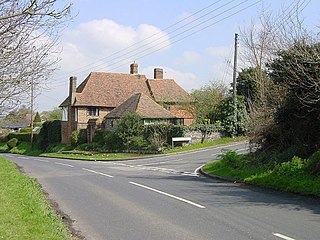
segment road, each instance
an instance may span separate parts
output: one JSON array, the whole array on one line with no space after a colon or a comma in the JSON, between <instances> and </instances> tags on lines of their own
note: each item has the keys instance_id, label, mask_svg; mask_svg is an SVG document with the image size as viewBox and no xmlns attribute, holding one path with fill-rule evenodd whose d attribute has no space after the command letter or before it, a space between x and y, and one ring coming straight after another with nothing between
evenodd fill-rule
<instances>
[{"instance_id":1,"label":"road","mask_svg":"<svg viewBox=\"0 0 320 240\"><path fill-rule=\"evenodd\" d=\"M228 240L233 239L242 240L255 239L316 240L320 239L320 203L318 199L263 190L234 183L229 183L200 176L194 171L200 166L209 161L214 159L225 149L232 149L240 152L247 151L246 142L233 145L202 150L197 152L192 152L141 159L111 162L94 162L34 157L6 154L2 155L21 166L27 174L38 179L45 191L49 193L49 197L58 203L61 210L74 220L74 228L81 231L87 239L105 239L112 240L116 239L133 240L149 239L156 240L170 239L179 240L197 239L216 240Z\"/></svg>"}]
</instances>

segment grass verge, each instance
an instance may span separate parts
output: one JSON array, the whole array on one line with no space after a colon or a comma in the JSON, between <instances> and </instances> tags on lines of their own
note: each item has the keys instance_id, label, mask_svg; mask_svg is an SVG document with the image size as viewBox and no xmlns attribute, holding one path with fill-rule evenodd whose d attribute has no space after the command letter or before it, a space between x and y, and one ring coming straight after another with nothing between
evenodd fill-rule
<instances>
[{"instance_id":1,"label":"grass verge","mask_svg":"<svg viewBox=\"0 0 320 240\"><path fill-rule=\"evenodd\" d=\"M16 168L14 164L0 156L0 203L0 239L72 239L66 227L58 216L57 216L48 203L45 198L38 183L34 180L21 174Z\"/></svg>"},{"instance_id":2,"label":"grass verge","mask_svg":"<svg viewBox=\"0 0 320 240\"><path fill-rule=\"evenodd\" d=\"M89 151L80 151L82 152L66 153L43 153L39 155L42 156L46 157L65 158L70 159L85 160L94 161L98 160L99 161L118 160L131 158L144 157L149 156L145 154L125 153L97 153Z\"/></svg>"},{"instance_id":3,"label":"grass verge","mask_svg":"<svg viewBox=\"0 0 320 240\"><path fill-rule=\"evenodd\" d=\"M218 160L209 163L204 166L203 169L206 173L240 180L246 183L266 188L301 194L320 196L320 177L310 175L306 169L307 161L296 157L292 158L291 161L280 163L282 164L266 165L261 165L250 162L246 155L238 155L233 152L227 153Z\"/></svg>"},{"instance_id":4,"label":"grass verge","mask_svg":"<svg viewBox=\"0 0 320 240\"><path fill-rule=\"evenodd\" d=\"M240 137L237 137L233 138L229 137L221 138L213 141L201 143L195 143L181 147L177 147L173 149L170 149L164 152L165 154L170 153L175 153L193 150L210 147L218 145L232 143L246 140L246 137L242 137L244 136Z\"/></svg>"}]
</instances>

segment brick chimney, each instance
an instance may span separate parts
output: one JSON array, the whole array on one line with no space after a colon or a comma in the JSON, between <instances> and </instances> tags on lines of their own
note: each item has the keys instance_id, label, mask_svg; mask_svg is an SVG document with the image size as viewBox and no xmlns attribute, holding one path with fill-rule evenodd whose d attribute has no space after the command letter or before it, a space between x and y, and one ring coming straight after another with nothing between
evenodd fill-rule
<instances>
[{"instance_id":1,"label":"brick chimney","mask_svg":"<svg viewBox=\"0 0 320 240\"><path fill-rule=\"evenodd\" d=\"M154 68L154 79L163 79L163 69L161 68Z\"/></svg>"},{"instance_id":2,"label":"brick chimney","mask_svg":"<svg viewBox=\"0 0 320 240\"><path fill-rule=\"evenodd\" d=\"M134 62L135 63L130 64L130 74L138 74L138 64Z\"/></svg>"},{"instance_id":3,"label":"brick chimney","mask_svg":"<svg viewBox=\"0 0 320 240\"><path fill-rule=\"evenodd\" d=\"M69 80L70 81L69 86L69 95L70 105L73 105L75 101L76 90L77 78L78 77L72 76L71 76Z\"/></svg>"}]
</instances>

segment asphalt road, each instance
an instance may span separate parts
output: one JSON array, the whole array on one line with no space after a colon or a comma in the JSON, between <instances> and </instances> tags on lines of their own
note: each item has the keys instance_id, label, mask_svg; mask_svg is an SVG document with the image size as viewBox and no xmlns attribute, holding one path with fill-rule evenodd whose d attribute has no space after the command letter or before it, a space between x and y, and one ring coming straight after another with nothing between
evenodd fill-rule
<instances>
[{"instance_id":1,"label":"asphalt road","mask_svg":"<svg viewBox=\"0 0 320 240\"><path fill-rule=\"evenodd\" d=\"M21 166L27 174L37 179L51 198L59 204L60 209L70 216L74 221L74 227L81 232L88 239L108 239L138 240L147 239L156 240L160 239L185 240L189 239L224 240L238 239L242 240L255 239L320 240L320 200L295 195L263 190L233 183L229 183L200 176L194 171L205 163L216 158L225 149L234 149L240 152L247 151L247 145L243 143L234 145L202 150L197 152L192 152L142 159L112 162L95 162L22 156L7 154L2 155Z\"/></svg>"}]
</instances>

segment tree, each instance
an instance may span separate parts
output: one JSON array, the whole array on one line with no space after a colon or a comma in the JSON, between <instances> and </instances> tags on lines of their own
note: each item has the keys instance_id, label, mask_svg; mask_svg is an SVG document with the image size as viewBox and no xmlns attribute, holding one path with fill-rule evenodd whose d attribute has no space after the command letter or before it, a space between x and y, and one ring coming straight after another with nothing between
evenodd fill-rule
<instances>
[{"instance_id":1,"label":"tree","mask_svg":"<svg viewBox=\"0 0 320 240\"><path fill-rule=\"evenodd\" d=\"M320 70L319 66L320 60L320 44L307 43L304 41L296 42L290 49L279 51L277 57L269 65L270 77L276 83L286 85L288 90L283 104L277 109L275 117L275 127L265 134L265 139L263 144L264 148L275 149L279 151L284 151L285 149L294 148L294 153L301 156L308 157L320 148L320 129L319 125L320 107Z\"/></svg>"},{"instance_id":2,"label":"tree","mask_svg":"<svg viewBox=\"0 0 320 240\"><path fill-rule=\"evenodd\" d=\"M192 90L194 91L190 94L196 99L196 112L197 122L201 123L204 119L210 119L210 122L214 123L218 118L219 106L222 100L226 97L228 90L227 86L223 84L213 83L211 85L207 85L197 90Z\"/></svg>"},{"instance_id":3,"label":"tree","mask_svg":"<svg viewBox=\"0 0 320 240\"><path fill-rule=\"evenodd\" d=\"M62 118L62 110L59 108L54 108L53 110L49 111L45 111L41 112L41 114L42 118L46 121L61 120Z\"/></svg>"},{"instance_id":4,"label":"tree","mask_svg":"<svg viewBox=\"0 0 320 240\"><path fill-rule=\"evenodd\" d=\"M247 131L247 113L244 98L243 96L237 96L236 105L237 106L236 111L237 109L236 114L237 118L235 120L234 109L235 105L233 101L233 97L231 96L222 101L220 107L220 119L222 127L230 136L238 135L242 135L246 133Z\"/></svg>"},{"instance_id":5,"label":"tree","mask_svg":"<svg viewBox=\"0 0 320 240\"><path fill-rule=\"evenodd\" d=\"M116 129L115 132L117 136L121 139L124 146L128 149L130 149L134 144L135 138L144 136L143 135L143 130L144 130L143 126L143 122L141 118L138 114L134 113L129 113L129 112L124 115L124 117L120 119L116 125Z\"/></svg>"},{"instance_id":6,"label":"tree","mask_svg":"<svg viewBox=\"0 0 320 240\"><path fill-rule=\"evenodd\" d=\"M35 123L33 124L37 124L41 123L41 118L39 112L36 112L36 114L33 121Z\"/></svg>"},{"instance_id":7,"label":"tree","mask_svg":"<svg viewBox=\"0 0 320 240\"><path fill-rule=\"evenodd\" d=\"M71 5L66 5L60 9L56 9L57 0L18 0L12 1L4 0L0 0L0 114L11 109L19 103L25 101L29 94L32 88L36 90L41 88L55 68L59 51L56 47L60 31L66 22L70 17L70 11Z\"/></svg>"}]
</instances>

